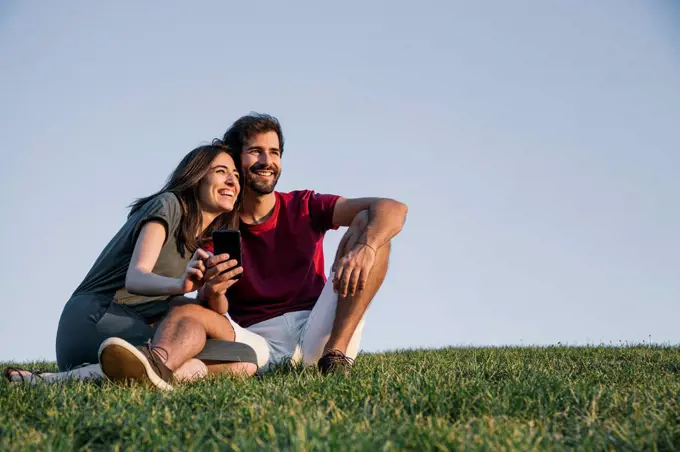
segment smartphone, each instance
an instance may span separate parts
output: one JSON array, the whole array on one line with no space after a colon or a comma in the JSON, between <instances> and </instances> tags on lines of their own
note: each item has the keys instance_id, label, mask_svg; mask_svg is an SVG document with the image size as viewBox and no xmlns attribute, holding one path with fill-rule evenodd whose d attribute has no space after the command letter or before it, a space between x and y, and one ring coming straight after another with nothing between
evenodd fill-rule
<instances>
[{"instance_id":1,"label":"smartphone","mask_svg":"<svg viewBox=\"0 0 680 452\"><path fill-rule=\"evenodd\" d=\"M229 255L229 260L235 259L238 261L237 266L242 266L241 234L239 230L224 229L222 230L214 231L212 237L213 238L214 254L216 255L225 253ZM243 274L236 275L234 279L240 279Z\"/></svg>"}]
</instances>

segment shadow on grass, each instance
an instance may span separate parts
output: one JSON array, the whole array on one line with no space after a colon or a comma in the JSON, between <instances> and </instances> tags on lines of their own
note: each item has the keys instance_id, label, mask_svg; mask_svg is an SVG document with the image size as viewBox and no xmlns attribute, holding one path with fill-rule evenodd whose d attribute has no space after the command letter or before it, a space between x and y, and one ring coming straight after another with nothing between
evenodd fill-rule
<instances>
[{"instance_id":1,"label":"shadow on grass","mask_svg":"<svg viewBox=\"0 0 680 452\"><path fill-rule=\"evenodd\" d=\"M109 446L112 444L123 442L124 435L122 435L120 426L113 424L107 424L103 425L87 426L77 428L74 437L74 447L80 449L97 449L103 446Z\"/></svg>"}]
</instances>

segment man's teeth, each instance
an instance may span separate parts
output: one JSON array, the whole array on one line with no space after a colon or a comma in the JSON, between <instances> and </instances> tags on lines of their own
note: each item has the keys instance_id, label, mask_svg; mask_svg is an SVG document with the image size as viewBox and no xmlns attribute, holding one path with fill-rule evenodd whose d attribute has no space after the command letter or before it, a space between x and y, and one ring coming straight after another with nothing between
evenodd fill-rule
<instances>
[{"instance_id":1,"label":"man's teeth","mask_svg":"<svg viewBox=\"0 0 680 452\"><path fill-rule=\"evenodd\" d=\"M270 171L257 171L256 174L263 176L271 176L273 173Z\"/></svg>"}]
</instances>

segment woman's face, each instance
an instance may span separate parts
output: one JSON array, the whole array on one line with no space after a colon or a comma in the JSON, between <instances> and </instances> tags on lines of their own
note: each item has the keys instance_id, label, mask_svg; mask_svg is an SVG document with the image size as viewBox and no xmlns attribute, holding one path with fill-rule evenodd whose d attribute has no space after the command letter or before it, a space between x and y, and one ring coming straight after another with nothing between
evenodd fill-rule
<instances>
[{"instance_id":1,"label":"woman's face","mask_svg":"<svg viewBox=\"0 0 680 452\"><path fill-rule=\"evenodd\" d=\"M239 173L231 156L224 152L220 152L213 160L207 173L199 183L199 199L202 209L206 211L219 214L232 211L240 191Z\"/></svg>"}]
</instances>

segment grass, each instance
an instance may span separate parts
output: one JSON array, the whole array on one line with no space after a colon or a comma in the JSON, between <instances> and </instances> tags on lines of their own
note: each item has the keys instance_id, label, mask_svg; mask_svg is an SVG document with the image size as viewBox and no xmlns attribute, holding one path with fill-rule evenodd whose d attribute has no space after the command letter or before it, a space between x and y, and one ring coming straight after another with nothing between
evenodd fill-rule
<instances>
[{"instance_id":1,"label":"grass","mask_svg":"<svg viewBox=\"0 0 680 452\"><path fill-rule=\"evenodd\" d=\"M321 377L315 369L285 369L254 379L215 378L180 387L172 393L162 393L137 386L128 387L78 382L36 387L0 383L0 450L102 450L159 450L437 450L466 449L479 450L680 450L680 348L656 346L620 347L476 348L407 351L360 355L351 377Z\"/></svg>"}]
</instances>

